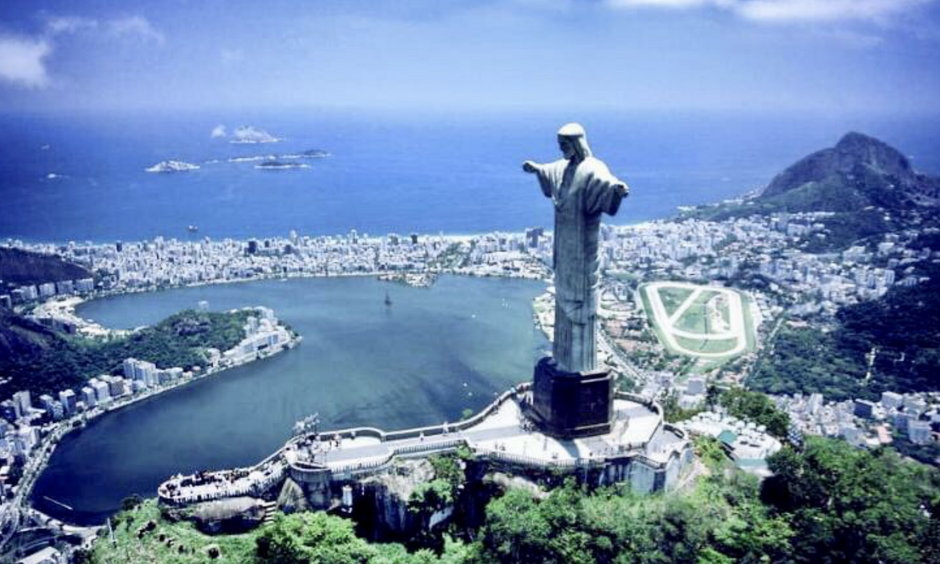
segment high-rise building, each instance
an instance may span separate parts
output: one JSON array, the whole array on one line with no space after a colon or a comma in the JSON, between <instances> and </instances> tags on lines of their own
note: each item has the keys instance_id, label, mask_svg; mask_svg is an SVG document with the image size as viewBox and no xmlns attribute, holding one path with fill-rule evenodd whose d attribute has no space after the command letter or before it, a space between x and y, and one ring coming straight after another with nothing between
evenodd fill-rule
<instances>
[{"instance_id":1,"label":"high-rise building","mask_svg":"<svg viewBox=\"0 0 940 564\"><path fill-rule=\"evenodd\" d=\"M21 416L25 416L29 414L32 408L31 397L29 390L22 390L13 394L12 398L19 406Z\"/></svg>"},{"instance_id":2,"label":"high-rise building","mask_svg":"<svg viewBox=\"0 0 940 564\"><path fill-rule=\"evenodd\" d=\"M111 398L110 391L110 387L108 383L104 381L96 379L89 380L90 387L94 390L97 404L100 404L109 402Z\"/></svg>"},{"instance_id":3,"label":"high-rise building","mask_svg":"<svg viewBox=\"0 0 940 564\"><path fill-rule=\"evenodd\" d=\"M887 408L897 408L903 405L904 398L901 394L894 392L888 391L882 392L881 400L881 404Z\"/></svg>"},{"instance_id":4,"label":"high-rise building","mask_svg":"<svg viewBox=\"0 0 940 564\"><path fill-rule=\"evenodd\" d=\"M874 405L871 401L856 399L854 402L854 415L857 417L868 419L872 418Z\"/></svg>"},{"instance_id":5,"label":"high-rise building","mask_svg":"<svg viewBox=\"0 0 940 564\"><path fill-rule=\"evenodd\" d=\"M152 387L158 383L157 368L153 363L132 358L129 358L124 361L122 366L125 379L132 381L139 381L146 387Z\"/></svg>"},{"instance_id":6,"label":"high-rise building","mask_svg":"<svg viewBox=\"0 0 940 564\"><path fill-rule=\"evenodd\" d=\"M11 423L14 422L20 418L19 406L15 401L8 399L0 402L0 418Z\"/></svg>"},{"instance_id":7,"label":"high-rise building","mask_svg":"<svg viewBox=\"0 0 940 564\"><path fill-rule=\"evenodd\" d=\"M54 282L49 282L38 285L39 293L39 297L44 298L54 296L56 293L56 287Z\"/></svg>"},{"instance_id":8,"label":"high-rise building","mask_svg":"<svg viewBox=\"0 0 940 564\"><path fill-rule=\"evenodd\" d=\"M56 283L57 294L62 295L73 294L74 286L72 280L64 280Z\"/></svg>"},{"instance_id":9,"label":"high-rise building","mask_svg":"<svg viewBox=\"0 0 940 564\"><path fill-rule=\"evenodd\" d=\"M76 280L74 285L75 287L75 291L79 293L89 293L94 291L94 280L91 278L86 278L84 279Z\"/></svg>"},{"instance_id":10,"label":"high-rise building","mask_svg":"<svg viewBox=\"0 0 940 564\"><path fill-rule=\"evenodd\" d=\"M59 401L62 405L65 416L73 416L77 411L77 397L74 391L70 389L66 389L59 392Z\"/></svg>"},{"instance_id":11,"label":"high-rise building","mask_svg":"<svg viewBox=\"0 0 940 564\"><path fill-rule=\"evenodd\" d=\"M932 439L931 424L927 421L923 421L917 420L908 422L908 434L909 438L912 443L921 445L928 444Z\"/></svg>"},{"instance_id":12,"label":"high-rise building","mask_svg":"<svg viewBox=\"0 0 940 564\"><path fill-rule=\"evenodd\" d=\"M525 237L527 244L529 248L538 248L540 239L544 233L544 228L540 227L536 227L534 228L530 228L525 230Z\"/></svg>"},{"instance_id":13,"label":"high-rise building","mask_svg":"<svg viewBox=\"0 0 940 564\"><path fill-rule=\"evenodd\" d=\"M101 380L107 383L109 393L111 398L117 398L124 395L126 388L124 379L117 376L102 376Z\"/></svg>"},{"instance_id":14,"label":"high-rise building","mask_svg":"<svg viewBox=\"0 0 940 564\"><path fill-rule=\"evenodd\" d=\"M81 399L85 404L87 408L95 407L97 404L97 396L94 389L89 386L84 386L81 390Z\"/></svg>"},{"instance_id":15,"label":"high-rise building","mask_svg":"<svg viewBox=\"0 0 940 564\"><path fill-rule=\"evenodd\" d=\"M51 410L54 400L52 396L48 394L44 394L39 397L40 404L43 410L47 412Z\"/></svg>"}]
</instances>

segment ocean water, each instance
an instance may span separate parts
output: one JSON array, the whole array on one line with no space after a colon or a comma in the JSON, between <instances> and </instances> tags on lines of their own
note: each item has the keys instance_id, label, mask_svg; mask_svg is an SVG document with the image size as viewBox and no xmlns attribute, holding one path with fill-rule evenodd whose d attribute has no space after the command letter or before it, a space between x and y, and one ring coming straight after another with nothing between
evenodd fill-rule
<instances>
[{"instance_id":1,"label":"ocean water","mask_svg":"<svg viewBox=\"0 0 940 564\"><path fill-rule=\"evenodd\" d=\"M548 349L547 339L533 327L531 300L545 289L541 282L444 276L432 288L413 288L366 278L299 279L218 285L121 296L90 302L78 312L112 327L132 327L152 323L206 299L214 311L253 305L267 305L305 337L300 346L270 358L214 375L96 419L84 429L63 438L35 486L32 499L38 509L73 523L99 523L119 508L122 498L135 493L153 497L158 484L173 474L254 464L281 446L290 435L294 421L319 412L322 430L368 425L391 430L458 420L464 409L479 410L511 385L531 379L533 363ZM387 289L394 304L383 304Z\"/></svg>"},{"instance_id":2,"label":"ocean water","mask_svg":"<svg viewBox=\"0 0 940 564\"><path fill-rule=\"evenodd\" d=\"M303 111L136 115L0 115L0 238L52 241L138 240L155 237L240 237L285 235L292 229L303 235L342 234L352 229L371 234L422 232L474 233L552 224L551 208L541 197L533 179L520 171L523 159L546 161L559 157L553 134L560 124L574 119L585 123L594 152L632 187L632 195L611 223L626 224L674 215L678 206L710 202L738 195L767 183L775 173L811 151L832 145L848 130L859 130L884 139L912 157L918 169L940 173L940 118L835 117L807 114L766 116L753 113L518 113L457 115ZM310 169L270 171L254 169L255 163L228 163L230 157L293 153L322 148L333 156L309 162ZM285 140L280 143L248 145L210 138L210 131L220 123L231 129L249 123ZM170 174L146 173L144 169L168 158L200 164L199 171ZM187 225L198 225L198 235L187 233Z\"/></svg>"}]
</instances>

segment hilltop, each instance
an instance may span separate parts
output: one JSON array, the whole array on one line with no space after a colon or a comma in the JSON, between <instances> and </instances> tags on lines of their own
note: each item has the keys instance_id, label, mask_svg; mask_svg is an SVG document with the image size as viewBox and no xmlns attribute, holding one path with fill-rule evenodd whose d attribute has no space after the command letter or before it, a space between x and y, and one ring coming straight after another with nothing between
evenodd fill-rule
<instances>
[{"instance_id":1,"label":"hilltop","mask_svg":"<svg viewBox=\"0 0 940 564\"><path fill-rule=\"evenodd\" d=\"M88 278L92 277L92 273L80 266L64 260L59 256L38 253L16 248L0 247L0 284L15 286Z\"/></svg>"},{"instance_id":2,"label":"hilltop","mask_svg":"<svg viewBox=\"0 0 940 564\"><path fill-rule=\"evenodd\" d=\"M920 207L936 207L940 202L940 179L915 172L907 158L896 149L877 139L857 132L849 132L833 147L818 151L798 161L773 178L755 199L756 204L768 205L783 211L829 211L836 212L859 211L871 206L880 207L890 211L900 211Z\"/></svg>"},{"instance_id":3,"label":"hilltop","mask_svg":"<svg viewBox=\"0 0 940 564\"><path fill-rule=\"evenodd\" d=\"M0 308L0 359L12 359L35 354L39 354L53 346L59 337L54 331L40 324L25 317L18 315L11 311ZM1 366L7 361L0 361Z\"/></svg>"},{"instance_id":4,"label":"hilltop","mask_svg":"<svg viewBox=\"0 0 940 564\"><path fill-rule=\"evenodd\" d=\"M739 201L699 207L691 212L693 216L717 221L737 217L778 213L826 212L830 215L820 220L826 227L825 235L809 242L811 251L825 251L840 250L873 236L910 227L922 226L937 221L933 216L940 205L940 179L916 171L901 152L882 141L862 133L850 132L842 137L835 146L817 151L801 159L778 174L756 194Z\"/></svg>"}]
</instances>

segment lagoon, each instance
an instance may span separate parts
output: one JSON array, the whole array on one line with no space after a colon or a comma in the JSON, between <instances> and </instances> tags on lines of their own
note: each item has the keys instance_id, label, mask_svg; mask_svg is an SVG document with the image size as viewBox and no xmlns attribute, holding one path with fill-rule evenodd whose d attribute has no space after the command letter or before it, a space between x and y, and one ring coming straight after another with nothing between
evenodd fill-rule
<instances>
[{"instance_id":1,"label":"lagoon","mask_svg":"<svg viewBox=\"0 0 940 564\"><path fill-rule=\"evenodd\" d=\"M546 288L542 282L445 276L430 288L415 288L364 277L271 280L176 289L150 293L116 296L82 304L77 313L111 328L129 328L152 323L206 299L212 311L257 305L267 306L305 338L300 346L274 357L214 375L98 418L62 440L33 490L34 506L50 515L77 524L100 523L119 508L121 500L131 494L154 496L158 484L173 474L248 465L270 454L288 438L295 420L319 412L322 430L367 425L393 429L455 421L465 409L480 409L508 386L530 379L533 362L549 348L547 339L532 325L532 299ZM72 512L46 498L73 507ZM387 290L393 303L384 305Z\"/></svg>"}]
</instances>

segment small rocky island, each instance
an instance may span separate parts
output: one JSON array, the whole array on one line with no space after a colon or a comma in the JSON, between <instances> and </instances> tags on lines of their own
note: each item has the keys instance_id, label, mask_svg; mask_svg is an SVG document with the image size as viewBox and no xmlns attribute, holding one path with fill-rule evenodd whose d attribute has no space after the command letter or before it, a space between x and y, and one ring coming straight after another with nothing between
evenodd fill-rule
<instances>
[{"instance_id":1,"label":"small rocky island","mask_svg":"<svg viewBox=\"0 0 940 564\"><path fill-rule=\"evenodd\" d=\"M268 160L254 166L256 169L267 170L281 170L292 169L309 168L308 164L296 162L287 162L276 160Z\"/></svg>"},{"instance_id":2,"label":"small rocky island","mask_svg":"<svg viewBox=\"0 0 940 564\"><path fill-rule=\"evenodd\" d=\"M305 151L300 155L298 155L302 158L324 158L330 156L330 152L320 149L312 149Z\"/></svg>"},{"instance_id":3,"label":"small rocky island","mask_svg":"<svg viewBox=\"0 0 940 564\"><path fill-rule=\"evenodd\" d=\"M172 160L165 160L145 169L146 172L159 173L182 172L197 170L200 168L198 165L182 161Z\"/></svg>"}]
</instances>

